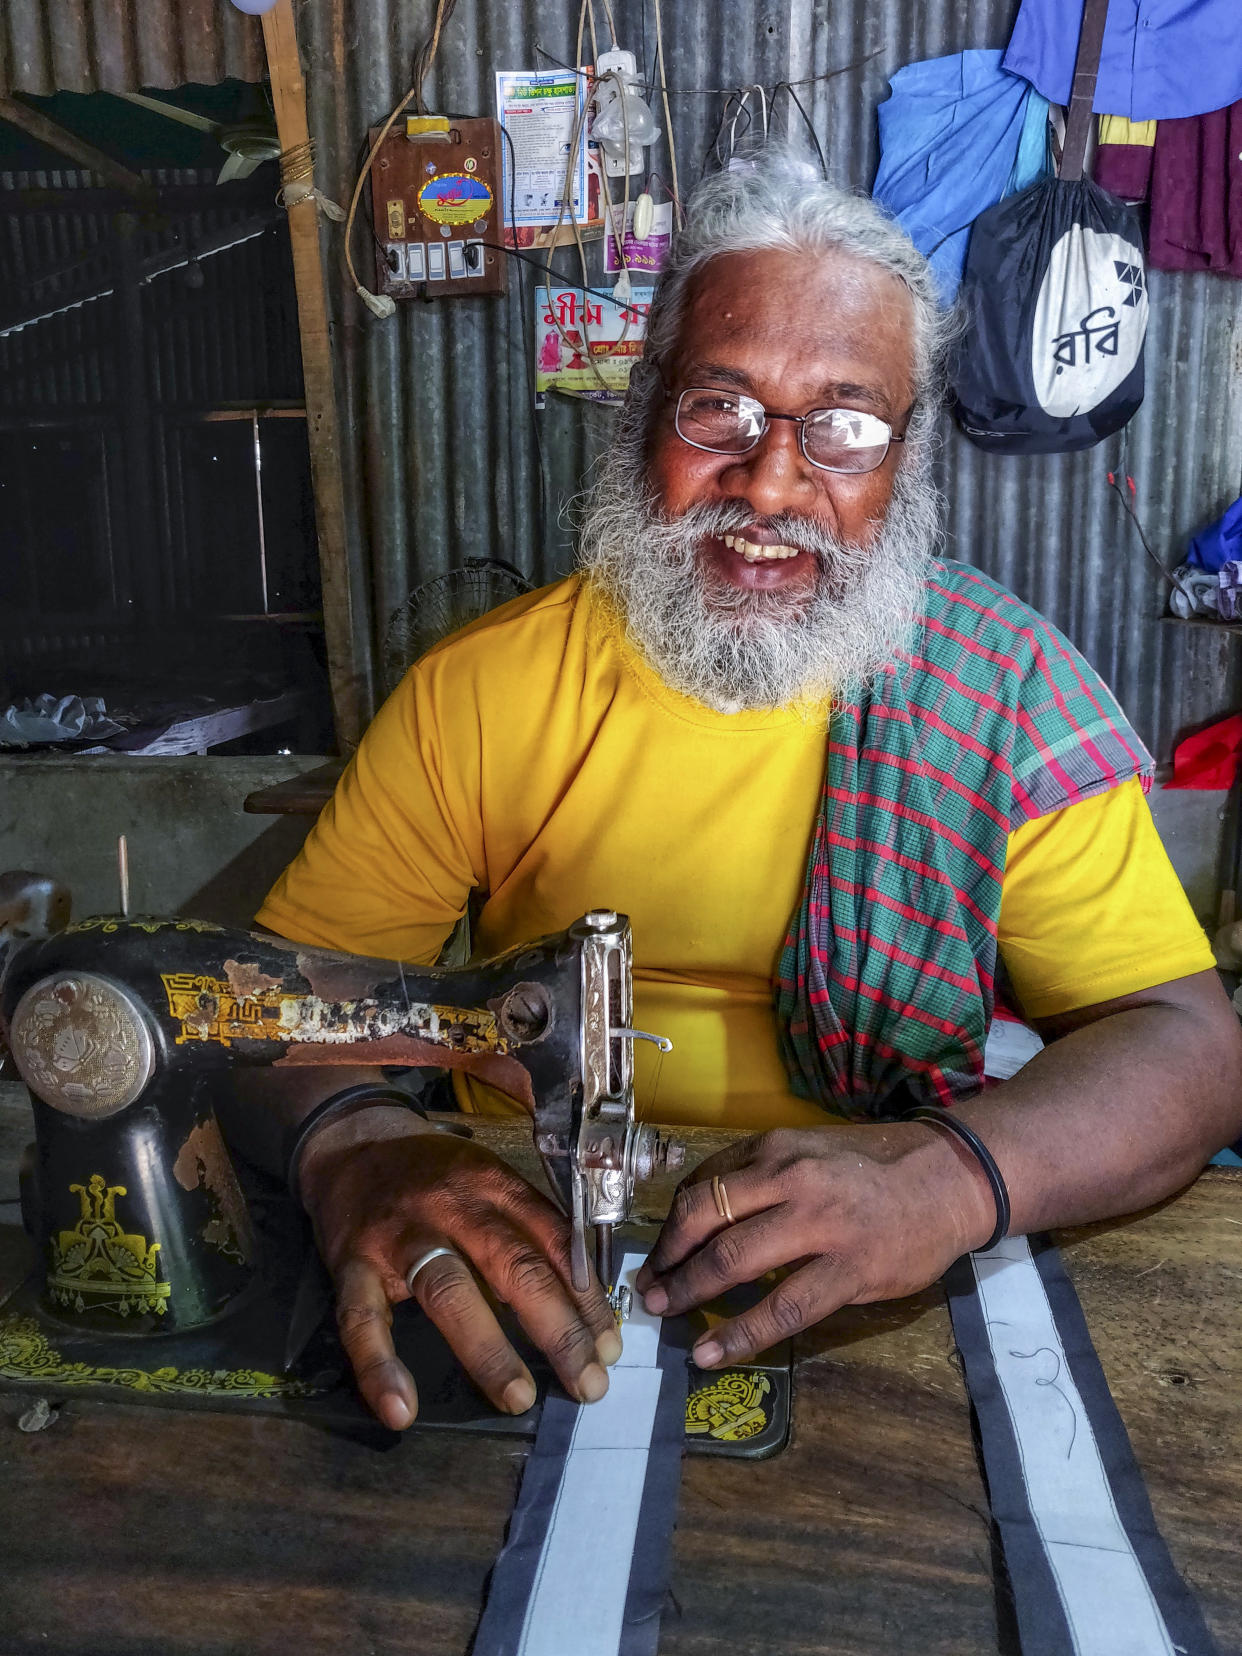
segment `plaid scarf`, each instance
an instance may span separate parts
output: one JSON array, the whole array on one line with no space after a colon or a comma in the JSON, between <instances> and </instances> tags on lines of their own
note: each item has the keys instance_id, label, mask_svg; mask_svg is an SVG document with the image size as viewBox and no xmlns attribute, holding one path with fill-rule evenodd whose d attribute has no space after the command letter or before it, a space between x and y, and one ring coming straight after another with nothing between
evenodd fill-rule
<instances>
[{"instance_id":1,"label":"plaid scarf","mask_svg":"<svg viewBox=\"0 0 1242 1656\"><path fill-rule=\"evenodd\" d=\"M994 1007L998 923L1009 833L1021 824L1140 776L1149 787L1154 765L1103 683L1063 635L1005 589L969 566L945 560L928 579L925 606L909 647L858 701L833 713L827 767L802 898L781 954L774 988L783 1053L794 1093L853 1119L877 1118L903 1085L920 1102L946 1104L983 1084L983 1050Z\"/></svg>"}]
</instances>

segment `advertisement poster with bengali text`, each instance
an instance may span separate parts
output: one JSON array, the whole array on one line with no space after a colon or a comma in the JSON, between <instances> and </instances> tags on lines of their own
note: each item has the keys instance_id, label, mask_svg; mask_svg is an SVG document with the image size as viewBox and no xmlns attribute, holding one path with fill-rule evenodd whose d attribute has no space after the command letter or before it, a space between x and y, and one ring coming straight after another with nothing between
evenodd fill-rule
<instances>
[{"instance_id":1,"label":"advertisement poster with bengali text","mask_svg":"<svg viewBox=\"0 0 1242 1656\"><path fill-rule=\"evenodd\" d=\"M619 404L624 400L632 364L642 355L648 314L654 290L650 286L634 287L630 301L623 305L610 298L553 285L550 294L542 284L535 289L536 380L538 393L554 390L599 402Z\"/></svg>"}]
</instances>

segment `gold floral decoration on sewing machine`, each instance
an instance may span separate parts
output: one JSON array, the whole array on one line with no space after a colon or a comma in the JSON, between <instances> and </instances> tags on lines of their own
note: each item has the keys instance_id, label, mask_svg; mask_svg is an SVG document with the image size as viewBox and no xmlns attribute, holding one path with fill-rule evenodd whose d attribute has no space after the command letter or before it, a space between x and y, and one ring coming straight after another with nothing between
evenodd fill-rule
<instances>
[{"instance_id":1,"label":"gold floral decoration on sewing machine","mask_svg":"<svg viewBox=\"0 0 1242 1656\"><path fill-rule=\"evenodd\" d=\"M326 1387L254 1369L219 1370L165 1366L149 1371L138 1367L104 1366L66 1359L50 1344L34 1317L12 1315L0 1319L0 1379L39 1381L59 1387L113 1385L142 1393L223 1397L280 1398L314 1397L322 1393Z\"/></svg>"},{"instance_id":2,"label":"gold floral decoration on sewing machine","mask_svg":"<svg viewBox=\"0 0 1242 1656\"><path fill-rule=\"evenodd\" d=\"M88 1304L126 1316L143 1312L164 1315L172 1286L157 1277L157 1256L161 1245L140 1234L127 1234L115 1215L116 1198L127 1194L126 1186L109 1186L102 1174L92 1174L87 1185L70 1184L71 1193L78 1195L82 1212L78 1224L69 1230L62 1230L52 1242L52 1266L46 1282L50 1299L82 1313Z\"/></svg>"},{"instance_id":3,"label":"gold floral decoration on sewing machine","mask_svg":"<svg viewBox=\"0 0 1242 1656\"><path fill-rule=\"evenodd\" d=\"M760 1435L767 1427L768 1413L762 1402L771 1390L771 1379L760 1370L740 1369L722 1373L706 1385L691 1392L687 1399L685 1415L685 1432L690 1435L707 1434L720 1442L739 1442Z\"/></svg>"}]
</instances>

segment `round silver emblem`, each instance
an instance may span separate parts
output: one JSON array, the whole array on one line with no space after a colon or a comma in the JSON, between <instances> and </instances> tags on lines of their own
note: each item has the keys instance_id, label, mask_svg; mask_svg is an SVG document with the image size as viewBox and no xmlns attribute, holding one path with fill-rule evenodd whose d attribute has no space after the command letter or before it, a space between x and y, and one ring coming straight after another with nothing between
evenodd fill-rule
<instances>
[{"instance_id":1,"label":"round silver emblem","mask_svg":"<svg viewBox=\"0 0 1242 1656\"><path fill-rule=\"evenodd\" d=\"M18 1069L30 1091L54 1108L83 1119L102 1119L126 1107L139 1097L152 1077L155 1056L151 1034L139 1002L124 987L90 973L58 973L33 985L20 999L10 1023L9 1044Z\"/></svg>"}]
</instances>

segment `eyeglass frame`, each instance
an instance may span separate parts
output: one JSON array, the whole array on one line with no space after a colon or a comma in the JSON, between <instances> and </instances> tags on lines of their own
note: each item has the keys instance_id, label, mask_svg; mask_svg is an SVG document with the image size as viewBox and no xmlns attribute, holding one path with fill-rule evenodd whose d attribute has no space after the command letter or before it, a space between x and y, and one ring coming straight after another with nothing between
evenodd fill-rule
<instances>
[{"instance_id":1,"label":"eyeglass frame","mask_svg":"<svg viewBox=\"0 0 1242 1656\"><path fill-rule=\"evenodd\" d=\"M803 415L771 411L756 398L747 393L723 390L719 387L688 386L676 394L662 384L664 401L675 401L674 430L679 439L700 452L737 456L752 453L766 435L773 420L783 420L797 425L799 451L808 464L834 475L851 476L865 476L878 469L884 464L892 444L906 442L909 428L909 416L904 430L899 436L888 421L868 410L844 408L833 405L814 409ZM682 399L693 391L704 391L744 398L759 407L764 423L751 445L743 449L719 449L691 440L681 431L679 423ZM879 460L873 465L861 470L832 467L816 460L807 451L805 443L805 427L815 416L835 412L865 414L885 427L889 436Z\"/></svg>"}]
</instances>

